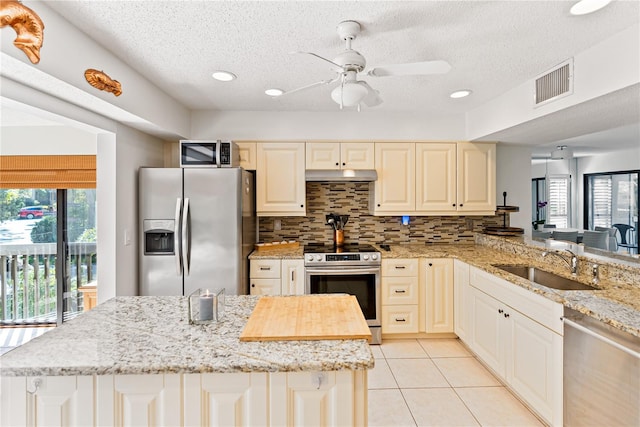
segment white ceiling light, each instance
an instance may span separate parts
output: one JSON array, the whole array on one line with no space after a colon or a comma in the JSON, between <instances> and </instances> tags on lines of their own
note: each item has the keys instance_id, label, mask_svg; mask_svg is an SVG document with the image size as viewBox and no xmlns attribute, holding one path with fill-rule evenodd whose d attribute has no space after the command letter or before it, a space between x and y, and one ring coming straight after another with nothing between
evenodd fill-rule
<instances>
[{"instance_id":1,"label":"white ceiling light","mask_svg":"<svg viewBox=\"0 0 640 427\"><path fill-rule=\"evenodd\" d=\"M338 86L331 91L331 98L342 107L351 107L358 106L363 99L368 94L368 90L363 86L355 82L346 82L342 85Z\"/></svg>"},{"instance_id":2,"label":"white ceiling light","mask_svg":"<svg viewBox=\"0 0 640 427\"><path fill-rule=\"evenodd\" d=\"M212 73L212 77L217 80L220 81L226 82L231 81L236 79L237 77L236 75L230 72L221 70L217 70Z\"/></svg>"},{"instance_id":3,"label":"white ceiling light","mask_svg":"<svg viewBox=\"0 0 640 427\"><path fill-rule=\"evenodd\" d=\"M455 99L460 98L462 98L470 95L473 92L470 90L458 90L460 91L456 91L450 94L450 97Z\"/></svg>"},{"instance_id":4,"label":"white ceiling light","mask_svg":"<svg viewBox=\"0 0 640 427\"><path fill-rule=\"evenodd\" d=\"M565 145L559 145L555 151L554 149L551 153L551 159L555 160L559 160L570 159L574 156L571 150Z\"/></svg>"},{"instance_id":5,"label":"white ceiling light","mask_svg":"<svg viewBox=\"0 0 640 427\"><path fill-rule=\"evenodd\" d=\"M570 12L573 15L583 15L588 14L594 12L603 8L609 4L611 0L580 0L575 4L571 7Z\"/></svg>"},{"instance_id":6,"label":"white ceiling light","mask_svg":"<svg viewBox=\"0 0 640 427\"><path fill-rule=\"evenodd\" d=\"M281 96L284 92L283 90L276 88L271 88L266 90L265 89L265 94L270 96L275 97Z\"/></svg>"}]
</instances>

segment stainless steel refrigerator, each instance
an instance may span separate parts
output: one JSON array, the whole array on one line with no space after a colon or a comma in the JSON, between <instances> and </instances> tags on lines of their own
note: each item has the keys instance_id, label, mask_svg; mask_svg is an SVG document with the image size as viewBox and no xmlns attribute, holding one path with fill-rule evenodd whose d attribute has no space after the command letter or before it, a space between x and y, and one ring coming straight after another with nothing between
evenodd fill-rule
<instances>
[{"instance_id":1,"label":"stainless steel refrigerator","mask_svg":"<svg viewBox=\"0 0 640 427\"><path fill-rule=\"evenodd\" d=\"M227 295L237 295L248 294L248 256L254 246L256 238L256 223L254 181L253 174L240 168L140 168L139 175L140 287L140 294L157 296L188 295L199 288L214 290L224 288Z\"/></svg>"}]
</instances>

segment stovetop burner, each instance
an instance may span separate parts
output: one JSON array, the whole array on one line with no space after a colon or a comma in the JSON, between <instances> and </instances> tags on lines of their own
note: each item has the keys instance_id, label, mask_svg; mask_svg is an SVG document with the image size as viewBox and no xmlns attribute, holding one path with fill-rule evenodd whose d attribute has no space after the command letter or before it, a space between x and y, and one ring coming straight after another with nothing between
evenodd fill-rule
<instances>
[{"instance_id":1,"label":"stovetop burner","mask_svg":"<svg viewBox=\"0 0 640 427\"><path fill-rule=\"evenodd\" d=\"M304 246L303 251L304 254L310 253L315 254L323 254L346 253L352 253L377 252L377 249L370 245L366 244L351 243L339 247L334 245L312 244L308 244Z\"/></svg>"}]
</instances>

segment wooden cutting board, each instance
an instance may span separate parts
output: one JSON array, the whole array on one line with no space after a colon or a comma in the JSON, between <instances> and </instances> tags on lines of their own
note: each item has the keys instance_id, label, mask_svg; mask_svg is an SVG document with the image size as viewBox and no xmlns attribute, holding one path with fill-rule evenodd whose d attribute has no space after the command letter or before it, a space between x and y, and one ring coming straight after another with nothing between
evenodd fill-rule
<instances>
[{"instance_id":1,"label":"wooden cutting board","mask_svg":"<svg viewBox=\"0 0 640 427\"><path fill-rule=\"evenodd\" d=\"M335 295L271 296L260 297L240 337L240 341L312 340L341 339L367 339L371 342L371 333L355 296L354 295Z\"/></svg>"}]
</instances>

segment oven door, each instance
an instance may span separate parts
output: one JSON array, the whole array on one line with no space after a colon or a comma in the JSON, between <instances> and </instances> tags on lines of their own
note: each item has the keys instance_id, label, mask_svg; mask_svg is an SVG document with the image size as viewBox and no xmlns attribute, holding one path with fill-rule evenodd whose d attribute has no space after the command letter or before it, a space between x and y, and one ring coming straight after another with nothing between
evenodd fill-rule
<instances>
[{"instance_id":1,"label":"oven door","mask_svg":"<svg viewBox=\"0 0 640 427\"><path fill-rule=\"evenodd\" d=\"M369 326L380 326L381 322L380 267L375 268L367 267L362 268L354 267L342 268L338 267L320 268L307 267L305 270L305 293L312 294L344 293L356 296L365 318Z\"/></svg>"}]
</instances>

